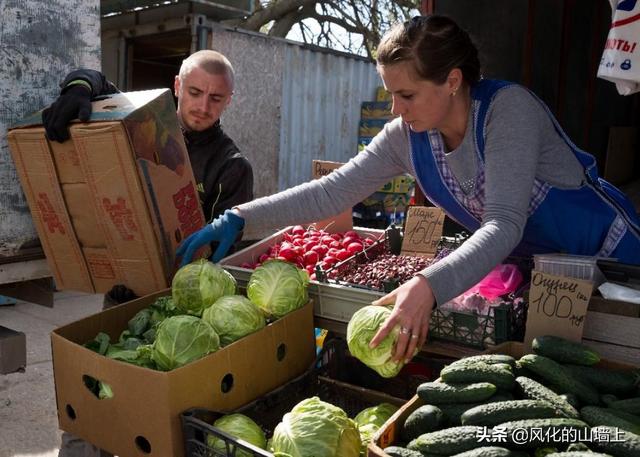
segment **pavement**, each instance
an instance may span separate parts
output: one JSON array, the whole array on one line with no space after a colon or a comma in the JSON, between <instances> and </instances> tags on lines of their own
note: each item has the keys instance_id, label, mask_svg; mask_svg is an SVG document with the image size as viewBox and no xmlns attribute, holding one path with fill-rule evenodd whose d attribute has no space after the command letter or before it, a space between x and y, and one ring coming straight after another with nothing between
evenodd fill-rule
<instances>
[{"instance_id":1,"label":"pavement","mask_svg":"<svg viewBox=\"0 0 640 457\"><path fill-rule=\"evenodd\" d=\"M24 332L26 336L27 352L27 366L24 373L0 374L0 457L57 457L60 441L61 432L58 427L50 338L50 332L56 328L100 311L103 303L103 296L73 292L56 292L54 298L54 307L50 308L22 301L10 306L0 306L0 325L18 331Z\"/></svg>"}]
</instances>

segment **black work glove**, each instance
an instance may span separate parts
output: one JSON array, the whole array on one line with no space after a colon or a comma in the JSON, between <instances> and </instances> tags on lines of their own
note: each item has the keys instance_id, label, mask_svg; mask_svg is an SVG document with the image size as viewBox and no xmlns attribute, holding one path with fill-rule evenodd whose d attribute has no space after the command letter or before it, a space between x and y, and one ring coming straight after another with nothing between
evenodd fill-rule
<instances>
[{"instance_id":1,"label":"black work glove","mask_svg":"<svg viewBox=\"0 0 640 457\"><path fill-rule=\"evenodd\" d=\"M120 304L139 298L132 290L121 284L117 285L113 286L111 290L106 294L107 298L114 304Z\"/></svg>"},{"instance_id":2,"label":"black work glove","mask_svg":"<svg viewBox=\"0 0 640 457\"><path fill-rule=\"evenodd\" d=\"M46 134L49 139L54 141L63 142L69 139L68 125L73 119L77 118L81 121L85 122L89 120L92 111L91 102L91 92L89 88L81 84L76 84L64 90L64 91L52 105L44 110L42 114L42 119Z\"/></svg>"}]
</instances>

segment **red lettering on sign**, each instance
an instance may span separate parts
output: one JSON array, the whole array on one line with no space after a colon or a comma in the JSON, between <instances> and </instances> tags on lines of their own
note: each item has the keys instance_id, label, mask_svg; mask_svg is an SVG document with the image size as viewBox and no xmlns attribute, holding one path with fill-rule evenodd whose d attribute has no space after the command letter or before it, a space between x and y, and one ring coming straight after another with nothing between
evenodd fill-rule
<instances>
[{"instance_id":1,"label":"red lettering on sign","mask_svg":"<svg viewBox=\"0 0 640 457\"><path fill-rule=\"evenodd\" d=\"M201 219L199 215L198 208L199 203L193 184L187 184L175 194L173 196L174 205L178 212L178 219L183 233L183 237L188 237L187 236L201 228Z\"/></svg>"},{"instance_id":2,"label":"red lettering on sign","mask_svg":"<svg viewBox=\"0 0 640 457\"><path fill-rule=\"evenodd\" d=\"M108 214L112 222L123 240L128 241L135 239L134 235L131 233L138 231L132 210L127 208L125 199L121 197L118 198L115 203L112 203L110 199L105 197L102 202L103 208Z\"/></svg>"},{"instance_id":3,"label":"red lettering on sign","mask_svg":"<svg viewBox=\"0 0 640 457\"><path fill-rule=\"evenodd\" d=\"M47 227L48 231L51 233L55 233L56 230L60 232L63 236L65 233L65 229L63 225L60 221L56 212L52 204L51 203L47 194L42 192L38 194L37 206L41 213L41 217L43 222Z\"/></svg>"}]
</instances>

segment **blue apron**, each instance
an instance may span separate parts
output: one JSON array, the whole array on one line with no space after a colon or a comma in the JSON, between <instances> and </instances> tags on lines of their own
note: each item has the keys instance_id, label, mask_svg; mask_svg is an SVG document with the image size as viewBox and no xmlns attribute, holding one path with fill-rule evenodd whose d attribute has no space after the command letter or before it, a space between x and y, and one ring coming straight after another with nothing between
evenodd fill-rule
<instances>
[{"instance_id":1,"label":"blue apron","mask_svg":"<svg viewBox=\"0 0 640 457\"><path fill-rule=\"evenodd\" d=\"M556 129L584 168L585 182L581 187L574 189L561 189L548 185L548 191L533 213L528 216L522 239L513 254L524 255L559 252L580 255L594 255L617 258L622 263L640 264L640 222L633 206L624 194L612 185L598 176L594 157L576 147L564 132L545 104L533 94L545 109ZM444 210L447 215L473 233L480 227L481 221L464 207L453 194L443 179L434 155L428 132L416 132L410 131L412 160L417 174L416 179L427 198L436 205ZM480 103L474 114L475 140L480 167L484 167L485 119L494 96L501 89L514 83L495 80L482 80L471 91L472 99Z\"/></svg>"}]
</instances>

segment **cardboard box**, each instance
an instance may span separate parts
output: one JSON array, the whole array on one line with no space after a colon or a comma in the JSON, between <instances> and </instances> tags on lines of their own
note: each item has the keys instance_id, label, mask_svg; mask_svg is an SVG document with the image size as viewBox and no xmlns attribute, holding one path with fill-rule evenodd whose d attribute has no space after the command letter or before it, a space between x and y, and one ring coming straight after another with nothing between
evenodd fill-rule
<instances>
[{"instance_id":1,"label":"cardboard box","mask_svg":"<svg viewBox=\"0 0 640 457\"><path fill-rule=\"evenodd\" d=\"M416 395L396 412L380 429L375 435L367 450L367 457L390 457L382 450L398 441L401 431L401 427L404 423L407 417L416 409L425 403ZM496 346L483 352L484 354L495 353L510 355L516 358L520 358L524 353L524 347L522 343L510 341ZM637 369L637 366L602 359L596 366L614 370L632 370Z\"/></svg>"},{"instance_id":2,"label":"cardboard box","mask_svg":"<svg viewBox=\"0 0 640 457\"><path fill-rule=\"evenodd\" d=\"M36 228L58 288L100 293L108 291L114 284L123 284L142 296L168 287L174 271L174 253L177 246L185 237L204 225L205 221L200 205L194 178L170 91L163 89L116 94L93 103L93 112L89 123L73 123L70 128L71 139L63 143L49 142L40 123L41 115L37 113L19 123L8 134L9 145Z\"/></svg>"},{"instance_id":3,"label":"cardboard box","mask_svg":"<svg viewBox=\"0 0 640 457\"><path fill-rule=\"evenodd\" d=\"M18 371L24 371L26 364L26 338L24 333L0 326L0 374L6 374Z\"/></svg>"},{"instance_id":4,"label":"cardboard box","mask_svg":"<svg viewBox=\"0 0 640 457\"><path fill-rule=\"evenodd\" d=\"M287 382L310 367L315 358L312 304L310 303L252 334L199 360L169 372L155 371L104 357L81 346L102 331L108 333L113 342L127 326L128 320L158 297L167 294L167 290L116 307L88 317L55 330L51 336L56 396L60 428L82 438L103 449L120 456L182 456L185 451L179 414L190 408L197 407L218 410L229 410L237 408ZM111 385L114 397L100 400L82 383L85 375Z\"/></svg>"}]
</instances>

